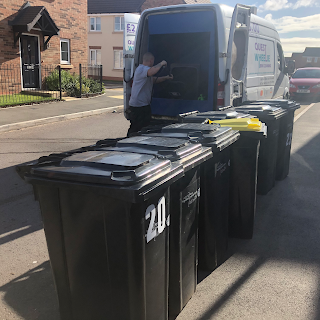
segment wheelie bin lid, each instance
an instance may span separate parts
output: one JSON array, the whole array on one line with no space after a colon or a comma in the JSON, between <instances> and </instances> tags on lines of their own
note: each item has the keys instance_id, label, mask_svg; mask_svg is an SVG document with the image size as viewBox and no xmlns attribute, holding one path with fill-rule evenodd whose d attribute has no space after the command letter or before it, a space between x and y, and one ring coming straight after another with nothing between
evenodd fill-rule
<instances>
[{"instance_id":1,"label":"wheelie bin lid","mask_svg":"<svg viewBox=\"0 0 320 320\"><path fill-rule=\"evenodd\" d=\"M238 135L235 135L235 131L230 128L226 127L224 128L220 128L216 131L208 134L203 134L202 132L196 131L191 132L187 133L181 133L161 132L146 134L144 134L148 136L159 137L166 137L180 139L187 139L192 141L201 143L203 145L211 148L213 152L221 151L230 145L238 139Z\"/></svg>"},{"instance_id":2,"label":"wheelie bin lid","mask_svg":"<svg viewBox=\"0 0 320 320\"><path fill-rule=\"evenodd\" d=\"M287 111L278 106L262 105L243 105L245 106L241 106L234 108L236 111L245 112L249 113L256 116L263 122L265 122L269 120L275 120L279 119L285 115L286 115Z\"/></svg>"},{"instance_id":3,"label":"wheelie bin lid","mask_svg":"<svg viewBox=\"0 0 320 320\"><path fill-rule=\"evenodd\" d=\"M108 196L134 202L138 202L150 197L159 188L168 186L183 176L183 168L178 162L172 163L169 159L160 158L154 155L124 152L106 151L88 151L81 153L76 153L61 160L59 164L47 162L39 166L35 164L25 176L25 179L32 184L59 184L90 188L96 191L107 189Z\"/></svg>"},{"instance_id":4,"label":"wheelie bin lid","mask_svg":"<svg viewBox=\"0 0 320 320\"><path fill-rule=\"evenodd\" d=\"M211 124L215 124L217 123L221 125L221 127L230 127L234 130L239 130L241 135L245 135L245 132L254 132L254 136L262 138L262 137L266 137L267 133L267 126L263 123L257 118L239 118L237 119L228 119L211 121L210 119L207 119L205 123Z\"/></svg>"},{"instance_id":5,"label":"wheelie bin lid","mask_svg":"<svg viewBox=\"0 0 320 320\"><path fill-rule=\"evenodd\" d=\"M181 133L183 132L188 133L194 131L200 131L203 133L207 134L212 132L221 126L218 123L214 126L206 124L198 123L176 123L162 128L161 132Z\"/></svg>"},{"instance_id":6,"label":"wheelie bin lid","mask_svg":"<svg viewBox=\"0 0 320 320\"><path fill-rule=\"evenodd\" d=\"M53 153L46 156L41 156L40 158L20 164L16 165L16 170L19 175L23 180L25 176L25 175L29 174L32 168L37 167L46 166L49 164L60 164L61 160L74 154L78 153L82 153L88 151L93 151L96 149L96 145L91 145L83 147L82 147L68 151L63 152L59 153Z\"/></svg>"},{"instance_id":7,"label":"wheelie bin lid","mask_svg":"<svg viewBox=\"0 0 320 320\"><path fill-rule=\"evenodd\" d=\"M204 119L217 120L227 119L242 118L254 118L255 116L248 113L241 113L234 110L227 110L223 111L217 111L197 112L199 111L189 113L179 114L178 118L180 123L202 123Z\"/></svg>"},{"instance_id":8,"label":"wheelie bin lid","mask_svg":"<svg viewBox=\"0 0 320 320\"><path fill-rule=\"evenodd\" d=\"M249 102L245 102L244 105L264 105L277 106L287 110L296 110L300 108L300 103L297 102L292 100L278 99L268 99L264 100L261 100Z\"/></svg>"},{"instance_id":9,"label":"wheelie bin lid","mask_svg":"<svg viewBox=\"0 0 320 320\"><path fill-rule=\"evenodd\" d=\"M115 151L134 152L145 154L150 154L161 158L170 160L172 162L179 162L183 167L185 171L190 169L212 157L212 152L211 148L205 147L195 141L176 139L167 137L147 136L138 136L132 137L118 141L116 147L110 149Z\"/></svg>"},{"instance_id":10,"label":"wheelie bin lid","mask_svg":"<svg viewBox=\"0 0 320 320\"><path fill-rule=\"evenodd\" d=\"M120 138L109 138L97 141L96 144L96 146L110 147L115 146L118 141L126 138L127 137L124 137Z\"/></svg>"},{"instance_id":11,"label":"wheelie bin lid","mask_svg":"<svg viewBox=\"0 0 320 320\"><path fill-rule=\"evenodd\" d=\"M217 151L221 151L226 148L239 139L240 135L239 132L227 127L223 128L218 124L214 124L190 123L182 123L178 124L174 124L163 128L162 133L175 137L180 138L184 138L184 135L190 139L201 143L206 146L211 147L213 152Z\"/></svg>"}]
</instances>

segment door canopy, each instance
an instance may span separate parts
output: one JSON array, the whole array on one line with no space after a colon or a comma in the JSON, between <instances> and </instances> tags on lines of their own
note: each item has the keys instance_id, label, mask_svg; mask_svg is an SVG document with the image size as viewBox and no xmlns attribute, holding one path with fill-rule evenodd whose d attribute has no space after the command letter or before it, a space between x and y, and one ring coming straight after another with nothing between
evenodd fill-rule
<instances>
[{"instance_id":1,"label":"door canopy","mask_svg":"<svg viewBox=\"0 0 320 320\"><path fill-rule=\"evenodd\" d=\"M17 16L11 21L9 21L9 25L12 26L14 34L14 46L24 32L29 32L34 29L38 30L40 29L43 35L44 43L44 48L47 48L47 45L52 36L59 35L59 29L54 22L50 16L48 12L44 6L31 6L28 1L19 11Z\"/></svg>"}]
</instances>

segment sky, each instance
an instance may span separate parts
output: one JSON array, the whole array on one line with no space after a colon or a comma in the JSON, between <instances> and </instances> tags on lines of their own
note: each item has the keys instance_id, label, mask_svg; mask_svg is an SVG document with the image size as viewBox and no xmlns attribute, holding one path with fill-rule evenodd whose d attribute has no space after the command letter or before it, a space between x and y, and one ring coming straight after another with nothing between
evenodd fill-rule
<instances>
[{"instance_id":1,"label":"sky","mask_svg":"<svg viewBox=\"0 0 320 320\"><path fill-rule=\"evenodd\" d=\"M234 7L238 3L242 3L248 5L255 5L258 9L258 16L271 21L275 26L280 36L285 56L291 56L291 52L303 52L306 47L320 47L320 0L250 0L242 1L226 0L220 3L223 3Z\"/></svg>"}]
</instances>

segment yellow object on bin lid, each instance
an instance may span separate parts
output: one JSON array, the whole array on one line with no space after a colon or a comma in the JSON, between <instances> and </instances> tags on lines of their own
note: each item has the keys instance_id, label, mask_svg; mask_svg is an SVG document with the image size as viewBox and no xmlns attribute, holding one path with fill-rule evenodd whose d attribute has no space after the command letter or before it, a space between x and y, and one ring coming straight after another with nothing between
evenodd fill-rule
<instances>
[{"instance_id":1,"label":"yellow object on bin lid","mask_svg":"<svg viewBox=\"0 0 320 320\"><path fill-rule=\"evenodd\" d=\"M245 131L261 131L262 129L262 122L257 118L236 118L232 119L228 119L211 121L210 119L206 119L205 123L212 124L220 124L221 127L230 127L234 130Z\"/></svg>"}]
</instances>

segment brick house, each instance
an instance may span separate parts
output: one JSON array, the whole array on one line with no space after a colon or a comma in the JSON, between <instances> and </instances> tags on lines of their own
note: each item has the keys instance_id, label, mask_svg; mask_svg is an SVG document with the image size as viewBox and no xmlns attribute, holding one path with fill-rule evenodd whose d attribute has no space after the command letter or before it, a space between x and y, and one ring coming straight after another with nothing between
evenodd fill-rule
<instances>
[{"instance_id":1,"label":"brick house","mask_svg":"<svg viewBox=\"0 0 320 320\"><path fill-rule=\"evenodd\" d=\"M211 3L211 0L88 0L88 48L89 52L88 59L89 64L103 64L103 79L108 80L117 80L119 81L123 79L123 61L122 63L123 46L124 13L136 13L140 14L144 9L172 5L187 4Z\"/></svg>"},{"instance_id":2,"label":"brick house","mask_svg":"<svg viewBox=\"0 0 320 320\"><path fill-rule=\"evenodd\" d=\"M26 88L31 88L40 89L43 79L43 70L49 67L55 68L60 65L64 69L76 71L79 63L87 64L87 32L86 28L87 16L87 0L31 0L27 2L24 0L2 0L0 4L0 81L3 92L4 74L4 70L20 70L21 74L18 80L16 78L11 81L20 81L20 90ZM8 85L8 78L5 83Z\"/></svg>"},{"instance_id":3,"label":"brick house","mask_svg":"<svg viewBox=\"0 0 320 320\"><path fill-rule=\"evenodd\" d=\"M302 55L302 60L305 65L305 67L320 67L320 47L306 47L306 48Z\"/></svg>"},{"instance_id":4,"label":"brick house","mask_svg":"<svg viewBox=\"0 0 320 320\"><path fill-rule=\"evenodd\" d=\"M291 57L287 57L285 61L293 60L295 63L295 67L296 69L300 68L309 67L320 67L320 47L306 47L304 51L305 52L297 53L292 53Z\"/></svg>"}]
</instances>

